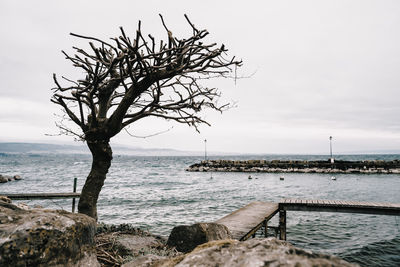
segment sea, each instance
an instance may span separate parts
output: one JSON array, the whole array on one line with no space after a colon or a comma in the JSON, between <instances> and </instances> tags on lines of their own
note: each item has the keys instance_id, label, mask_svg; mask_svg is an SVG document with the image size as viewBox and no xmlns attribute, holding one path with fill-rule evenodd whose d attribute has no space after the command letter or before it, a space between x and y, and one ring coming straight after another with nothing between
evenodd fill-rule
<instances>
[{"instance_id":1,"label":"sea","mask_svg":"<svg viewBox=\"0 0 400 267\"><path fill-rule=\"evenodd\" d=\"M305 173L252 173L253 180L248 179L249 173L191 172L184 171L188 166L201 161L204 157L138 156L114 155L114 159L98 201L98 210L99 222L110 224L128 223L158 235L167 237L174 226L192 224L198 222L212 222L253 201L266 201L277 202L283 198L297 198L400 203L400 174L335 174L336 180L331 179L331 174ZM287 217L287 238L290 243L308 250L336 255L348 261L365 266L400 266L400 218L395 216L289 211ZM62 154L28 153L14 154L0 153L0 174L13 175L19 174L23 180L0 184L0 193L72 192L74 178L78 179L78 193L82 187L91 167L91 156L84 154ZM242 155L240 156L211 156L210 159L221 159L244 160L250 159L281 160L328 160L327 155ZM38 205L47 208L71 210L71 198L60 200L28 200L21 201L30 206ZM400 159L400 155L339 155L334 158L341 160L387 160ZM274 217L270 225L278 225L277 219ZM284 180L279 179L284 174Z\"/></svg>"}]
</instances>

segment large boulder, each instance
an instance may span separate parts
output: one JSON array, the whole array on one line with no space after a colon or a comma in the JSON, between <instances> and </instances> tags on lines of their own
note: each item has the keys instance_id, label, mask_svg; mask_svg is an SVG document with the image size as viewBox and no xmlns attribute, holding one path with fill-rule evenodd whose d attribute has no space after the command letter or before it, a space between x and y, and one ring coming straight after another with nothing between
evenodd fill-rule
<instances>
[{"instance_id":1,"label":"large boulder","mask_svg":"<svg viewBox=\"0 0 400 267\"><path fill-rule=\"evenodd\" d=\"M174 266L169 258L165 257L166 256L161 256L149 254L150 255L146 255L138 257L133 260L121 265L121 267L170 267ZM163 265L165 261L167 264Z\"/></svg>"},{"instance_id":2,"label":"large boulder","mask_svg":"<svg viewBox=\"0 0 400 267\"><path fill-rule=\"evenodd\" d=\"M177 257L170 259L162 259L158 261L145 262L141 265L136 265L137 267L144 266L172 267L170 266L183 267L199 266L206 267L218 267L249 266L255 267L264 266L285 266L289 267L306 266L329 266L333 267L337 266L350 267L354 267L359 265L349 263L337 257L318 253L315 253L295 247L288 243L274 238L266 239L253 239L242 242L235 240L224 240L212 241L199 246L193 251L183 256Z\"/></svg>"},{"instance_id":3,"label":"large boulder","mask_svg":"<svg viewBox=\"0 0 400 267\"><path fill-rule=\"evenodd\" d=\"M8 203L11 203L12 202L11 199L5 196L1 196L0 194L0 202L6 202L2 204Z\"/></svg>"},{"instance_id":4,"label":"large boulder","mask_svg":"<svg viewBox=\"0 0 400 267\"><path fill-rule=\"evenodd\" d=\"M192 251L195 247L199 245L213 240L230 239L232 238L231 234L226 226L221 224L213 223L198 223L188 226L185 225L174 227L167 241L167 245L172 247L176 247L177 251L184 252L188 252Z\"/></svg>"},{"instance_id":5,"label":"large boulder","mask_svg":"<svg viewBox=\"0 0 400 267\"><path fill-rule=\"evenodd\" d=\"M0 174L0 183L4 183L8 182L8 178Z\"/></svg>"},{"instance_id":6,"label":"large boulder","mask_svg":"<svg viewBox=\"0 0 400 267\"><path fill-rule=\"evenodd\" d=\"M297 248L286 242L278 240L274 238L266 239L253 239L243 242L231 240L221 241L214 241L200 246L174 266L179 267L199 266L208 267L253 266L251 267L266 266L285 266L289 267L294 266L348 266L357 266L359 265L349 263L337 257L333 256L316 253Z\"/></svg>"},{"instance_id":7,"label":"large boulder","mask_svg":"<svg viewBox=\"0 0 400 267\"><path fill-rule=\"evenodd\" d=\"M26 210L22 209L1 197L0 202L0 266L99 266L95 253L94 242L94 237L96 226L95 220L83 214L76 214L59 210L50 210L36 209Z\"/></svg>"},{"instance_id":8,"label":"large boulder","mask_svg":"<svg viewBox=\"0 0 400 267\"><path fill-rule=\"evenodd\" d=\"M190 253L171 258L163 257L157 257L150 255L138 258L134 261L127 263L123 267L188 267L196 266L209 267L234 267L238 266L242 267L247 266L255 267L268 266L274 267L279 266L293 267L304 266L356 267L360 265L347 262L335 256L327 255L319 253L314 253L303 249L297 248L287 242L278 240L274 238L266 239L253 239L242 242L235 240L216 240L200 245Z\"/></svg>"}]
</instances>

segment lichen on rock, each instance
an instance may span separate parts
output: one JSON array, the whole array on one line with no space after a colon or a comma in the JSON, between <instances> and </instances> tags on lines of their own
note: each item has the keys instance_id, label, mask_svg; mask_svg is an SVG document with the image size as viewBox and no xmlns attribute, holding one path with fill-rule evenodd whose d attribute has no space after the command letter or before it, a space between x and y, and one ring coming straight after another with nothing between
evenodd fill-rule
<instances>
[{"instance_id":1,"label":"lichen on rock","mask_svg":"<svg viewBox=\"0 0 400 267\"><path fill-rule=\"evenodd\" d=\"M183 252L187 252L192 251L196 247L201 244L214 240L228 239L233 237L232 236L228 229L225 225L214 223L197 223L192 225L185 225L177 226L173 228L167 242L167 245L175 247L178 251Z\"/></svg>"},{"instance_id":2,"label":"lichen on rock","mask_svg":"<svg viewBox=\"0 0 400 267\"><path fill-rule=\"evenodd\" d=\"M95 220L83 214L76 214L60 210L54 210L36 209L24 210L13 204L0 198L0 266L99 266L96 257L94 247L94 237L96 226Z\"/></svg>"},{"instance_id":3,"label":"lichen on rock","mask_svg":"<svg viewBox=\"0 0 400 267\"><path fill-rule=\"evenodd\" d=\"M311 252L303 249L297 248L287 242L278 240L274 238L260 239L256 238L242 242L235 240L223 240L211 241L205 244L200 245L194 250L183 257L179 257L161 261L146 265L141 266L159 266L168 267L172 266L181 267L197 266L208 267L218 267L249 266L255 267L268 266L285 266L289 267L306 266L328 266L355 267L359 265L350 263L334 256Z\"/></svg>"}]
</instances>

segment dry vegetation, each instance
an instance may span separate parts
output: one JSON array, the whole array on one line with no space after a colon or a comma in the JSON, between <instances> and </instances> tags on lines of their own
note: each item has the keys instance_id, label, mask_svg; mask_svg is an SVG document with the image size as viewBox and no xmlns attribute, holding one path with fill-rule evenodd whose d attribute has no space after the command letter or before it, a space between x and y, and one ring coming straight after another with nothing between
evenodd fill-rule
<instances>
[{"instance_id":1,"label":"dry vegetation","mask_svg":"<svg viewBox=\"0 0 400 267\"><path fill-rule=\"evenodd\" d=\"M148 232L135 228L128 224L124 224L116 226L114 225L109 225L99 224L95 238L97 258L102 266L120 266L125 263L133 260L138 257L145 255L151 255L173 257L180 254L173 248L166 247L166 240L161 237L152 235ZM134 245L124 244L123 240L133 240Z\"/></svg>"}]
</instances>

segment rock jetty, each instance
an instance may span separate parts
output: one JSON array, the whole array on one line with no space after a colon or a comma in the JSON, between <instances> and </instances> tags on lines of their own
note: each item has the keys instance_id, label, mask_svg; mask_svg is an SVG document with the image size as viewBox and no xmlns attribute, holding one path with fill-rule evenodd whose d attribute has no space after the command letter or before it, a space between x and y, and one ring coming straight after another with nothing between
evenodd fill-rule
<instances>
[{"instance_id":1,"label":"rock jetty","mask_svg":"<svg viewBox=\"0 0 400 267\"><path fill-rule=\"evenodd\" d=\"M354 173L358 173L371 174L375 173L390 174L400 174L400 160L386 161L379 160L369 161L350 161L336 160L332 164L330 160L311 161L293 160L274 160L270 161L264 160L247 160L243 161L235 160L206 160L189 166L185 171L200 172L259 172L282 173Z\"/></svg>"}]
</instances>

